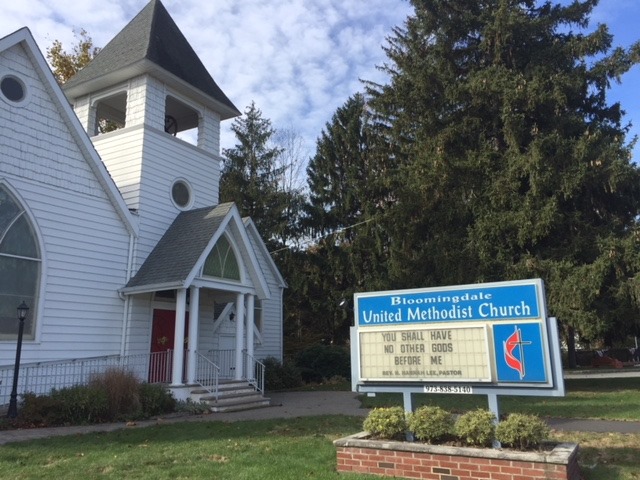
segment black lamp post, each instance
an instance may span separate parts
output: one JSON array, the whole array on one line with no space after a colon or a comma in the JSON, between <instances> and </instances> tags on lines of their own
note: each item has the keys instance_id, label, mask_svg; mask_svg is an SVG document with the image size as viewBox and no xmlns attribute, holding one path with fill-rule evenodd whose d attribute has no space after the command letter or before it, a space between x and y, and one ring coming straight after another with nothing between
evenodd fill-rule
<instances>
[{"instance_id":1,"label":"black lamp post","mask_svg":"<svg viewBox=\"0 0 640 480\"><path fill-rule=\"evenodd\" d=\"M23 301L17 308L19 324L16 355L14 370L13 383L9 406L7 414L7 418L17 418L17 389L19 370L23 335L24 325L24 321L30 308Z\"/></svg>"}]
</instances>

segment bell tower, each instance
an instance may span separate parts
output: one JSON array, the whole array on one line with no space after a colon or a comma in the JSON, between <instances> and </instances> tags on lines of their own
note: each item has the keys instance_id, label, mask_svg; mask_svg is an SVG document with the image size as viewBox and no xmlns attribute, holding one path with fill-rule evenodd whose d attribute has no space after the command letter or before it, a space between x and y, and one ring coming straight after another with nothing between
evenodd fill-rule
<instances>
[{"instance_id":1,"label":"bell tower","mask_svg":"<svg viewBox=\"0 0 640 480\"><path fill-rule=\"evenodd\" d=\"M139 216L140 226L139 248L143 258L180 212L218 204L220 168L220 122L239 115L239 111L217 85L167 11L160 0L151 0L130 23L107 44L92 61L65 84L63 88L129 208Z\"/></svg>"}]
</instances>

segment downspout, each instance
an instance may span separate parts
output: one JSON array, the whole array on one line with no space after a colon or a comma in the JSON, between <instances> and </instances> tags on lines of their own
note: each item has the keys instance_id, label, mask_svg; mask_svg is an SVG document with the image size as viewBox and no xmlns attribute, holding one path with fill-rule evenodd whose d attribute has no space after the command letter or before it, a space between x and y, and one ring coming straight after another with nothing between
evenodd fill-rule
<instances>
[{"instance_id":1,"label":"downspout","mask_svg":"<svg viewBox=\"0 0 640 480\"><path fill-rule=\"evenodd\" d=\"M280 329L280 352L279 359L281 363L284 362L284 321L285 323L284 314L284 287L280 287L280 293L279 312L281 328Z\"/></svg>"},{"instance_id":2,"label":"downspout","mask_svg":"<svg viewBox=\"0 0 640 480\"><path fill-rule=\"evenodd\" d=\"M127 334L131 313L131 306L130 295L125 295L119 290L119 297L124 300L125 303L123 312L121 344L120 351L120 356L124 356L126 351L126 342ZM130 232L128 255L127 265L125 279L125 286L131 278L132 274L133 259L135 239L135 235Z\"/></svg>"}]
</instances>

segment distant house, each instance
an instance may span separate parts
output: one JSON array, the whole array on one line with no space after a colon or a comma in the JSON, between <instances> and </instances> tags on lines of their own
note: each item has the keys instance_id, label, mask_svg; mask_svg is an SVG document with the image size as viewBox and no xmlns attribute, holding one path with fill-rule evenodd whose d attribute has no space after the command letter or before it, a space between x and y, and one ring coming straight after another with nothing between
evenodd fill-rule
<instances>
[{"instance_id":1,"label":"distant house","mask_svg":"<svg viewBox=\"0 0 640 480\"><path fill-rule=\"evenodd\" d=\"M23 301L31 308L25 326L21 365L108 356L137 359L149 381L166 382L176 389L199 380L198 366L203 357L216 364L221 378L248 379L255 375L254 359L269 357L282 358L282 292L286 285L250 218L242 218L234 203L219 204L220 154L220 123L240 113L217 85L159 0L153 0L84 68L61 89L27 28L0 39L0 300L0 366L13 370L17 331L16 307ZM9 388L7 377L0 377L0 405Z\"/></svg>"}]
</instances>

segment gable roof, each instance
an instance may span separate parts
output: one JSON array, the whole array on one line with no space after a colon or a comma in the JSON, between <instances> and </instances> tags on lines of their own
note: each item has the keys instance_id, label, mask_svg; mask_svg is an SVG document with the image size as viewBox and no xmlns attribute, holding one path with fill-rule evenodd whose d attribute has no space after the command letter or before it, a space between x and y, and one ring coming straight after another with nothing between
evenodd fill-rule
<instances>
[{"instance_id":1,"label":"gable roof","mask_svg":"<svg viewBox=\"0 0 640 480\"><path fill-rule=\"evenodd\" d=\"M84 158L116 211L130 234L137 235L138 229L138 224L129 210L121 194L97 152L94 146L57 82L29 29L25 27L9 35L0 39L0 52L19 44L23 47L27 55L32 62L52 102L55 106Z\"/></svg>"},{"instance_id":2,"label":"gable roof","mask_svg":"<svg viewBox=\"0 0 640 480\"><path fill-rule=\"evenodd\" d=\"M288 286L267 248L252 218L250 217L246 217L242 219L247 230L252 236L257 249L259 250L279 286L282 288L287 288Z\"/></svg>"},{"instance_id":3,"label":"gable roof","mask_svg":"<svg viewBox=\"0 0 640 480\"><path fill-rule=\"evenodd\" d=\"M207 207L181 212L168 229L135 275L120 292L127 294L133 294L180 288L186 288L190 286L213 247L225 231L229 231L236 241L244 259L256 292L260 298L269 298L270 294L266 280L251 245L237 208L234 203L227 203L212 207Z\"/></svg>"},{"instance_id":4,"label":"gable roof","mask_svg":"<svg viewBox=\"0 0 640 480\"><path fill-rule=\"evenodd\" d=\"M215 82L160 0L151 0L98 54L95 58L68 81L63 88L72 99L143 73L169 73L173 80L196 89L214 102L223 119L234 117L241 114L238 110Z\"/></svg>"}]
</instances>

